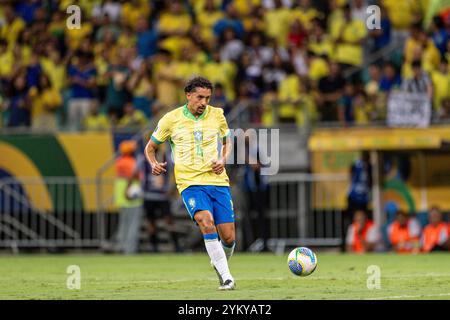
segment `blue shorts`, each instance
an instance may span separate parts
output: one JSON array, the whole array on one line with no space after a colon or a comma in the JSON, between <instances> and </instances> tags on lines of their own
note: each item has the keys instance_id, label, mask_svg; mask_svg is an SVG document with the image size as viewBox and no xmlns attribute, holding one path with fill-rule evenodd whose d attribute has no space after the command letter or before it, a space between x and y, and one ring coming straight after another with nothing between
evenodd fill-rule
<instances>
[{"instance_id":1,"label":"blue shorts","mask_svg":"<svg viewBox=\"0 0 450 320\"><path fill-rule=\"evenodd\" d=\"M233 204L229 186L217 186L209 185L205 186L199 185L195 185L187 188L181 192L181 196L188 212L194 222L194 216L197 211L207 210L212 213L215 224L219 224L235 222L234 215Z\"/></svg>"}]
</instances>

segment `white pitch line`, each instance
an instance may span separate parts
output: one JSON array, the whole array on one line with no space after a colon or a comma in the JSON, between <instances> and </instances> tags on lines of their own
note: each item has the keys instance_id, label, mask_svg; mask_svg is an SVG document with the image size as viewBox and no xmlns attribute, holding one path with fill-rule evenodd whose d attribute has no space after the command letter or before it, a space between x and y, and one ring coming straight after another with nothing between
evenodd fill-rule
<instances>
[{"instance_id":1,"label":"white pitch line","mask_svg":"<svg viewBox=\"0 0 450 320\"><path fill-rule=\"evenodd\" d=\"M367 298L364 300L380 300L395 299L412 298L416 298L435 297L446 296L450 296L450 293L443 293L439 294L435 294L419 295L405 295L393 296L381 297Z\"/></svg>"}]
</instances>

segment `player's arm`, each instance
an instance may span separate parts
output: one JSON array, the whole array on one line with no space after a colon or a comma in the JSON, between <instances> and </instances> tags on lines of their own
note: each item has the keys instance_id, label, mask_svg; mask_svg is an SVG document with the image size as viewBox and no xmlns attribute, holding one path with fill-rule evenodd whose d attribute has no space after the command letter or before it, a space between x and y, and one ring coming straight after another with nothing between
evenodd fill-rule
<instances>
[{"instance_id":1,"label":"player's arm","mask_svg":"<svg viewBox=\"0 0 450 320\"><path fill-rule=\"evenodd\" d=\"M165 162L161 163L157 161L156 156L156 149L158 148L158 144L151 139L150 139L145 148L145 155L147 160L150 164L152 168L152 174L155 175L159 175L166 172L165 168L167 164L167 162Z\"/></svg>"},{"instance_id":2,"label":"player's arm","mask_svg":"<svg viewBox=\"0 0 450 320\"><path fill-rule=\"evenodd\" d=\"M170 120L167 115L160 119L160 120L145 148L144 152L147 160L151 166L153 175L159 175L162 173L166 172L166 168L167 162L160 163L156 158L156 151L159 145L165 141L170 137L172 124Z\"/></svg>"}]
</instances>

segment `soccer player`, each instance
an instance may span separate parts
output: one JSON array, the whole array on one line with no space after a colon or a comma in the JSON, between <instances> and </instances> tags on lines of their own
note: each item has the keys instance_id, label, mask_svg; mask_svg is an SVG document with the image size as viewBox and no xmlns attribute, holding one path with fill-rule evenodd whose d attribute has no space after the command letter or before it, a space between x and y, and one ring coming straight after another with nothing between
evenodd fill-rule
<instances>
[{"instance_id":1,"label":"soccer player","mask_svg":"<svg viewBox=\"0 0 450 320\"><path fill-rule=\"evenodd\" d=\"M233 205L229 185L229 179L226 173L225 166L226 160L231 151L231 145L229 137L230 132L222 109L208 105L214 87L208 79L201 77L195 77L188 81L184 89L187 101L185 105L169 112L160 119L145 149L145 154L152 168L152 174L159 175L166 171L167 162L158 162L155 156L155 151L159 145L168 139L172 147L174 159L174 169L176 184L188 212L193 220L199 227L204 239L206 249L220 282L219 290L233 290L236 286L228 266L228 259L232 256L235 246L235 223ZM220 155L218 149L218 142L222 143Z\"/></svg>"}]
</instances>

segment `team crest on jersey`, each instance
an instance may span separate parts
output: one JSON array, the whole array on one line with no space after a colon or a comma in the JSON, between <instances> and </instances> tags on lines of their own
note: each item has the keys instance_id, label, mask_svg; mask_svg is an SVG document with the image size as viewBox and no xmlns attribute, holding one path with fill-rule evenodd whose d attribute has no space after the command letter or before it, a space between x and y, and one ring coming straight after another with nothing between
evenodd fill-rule
<instances>
[{"instance_id":1,"label":"team crest on jersey","mask_svg":"<svg viewBox=\"0 0 450 320\"><path fill-rule=\"evenodd\" d=\"M202 131L198 130L199 131L194 131L194 135L195 141L200 142L198 141L202 141L202 137L203 137Z\"/></svg>"},{"instance_id":2,"label":"team crest on jersey","mask_svg":"<svg viewBox=\"0 0 450 320\"><path fill-rule=\"evenodd\" d=\"M191 208L192 209L195 207L196 203L195 199L194 198L190 198L188 201L189 205Z\"/></svg>"}]
</instances>

